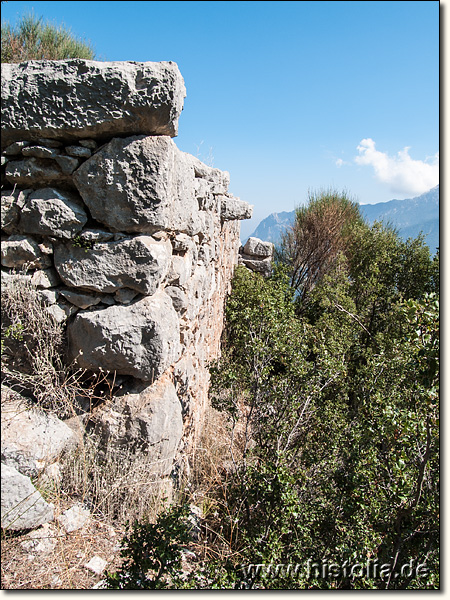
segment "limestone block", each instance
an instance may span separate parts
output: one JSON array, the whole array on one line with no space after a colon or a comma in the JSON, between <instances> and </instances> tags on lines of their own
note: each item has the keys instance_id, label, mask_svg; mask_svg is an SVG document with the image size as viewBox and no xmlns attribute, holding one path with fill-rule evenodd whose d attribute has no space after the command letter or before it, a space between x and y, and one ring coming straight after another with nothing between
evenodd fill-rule
<instances>
[{"instance_id":1,"label":"limestone block","mask_svg":"<svg viewBox=\"0 0 450 600\"><path fill-rule=\"evenodd\" d=\"M183 287L186 292L188 300L188 306L186 314L187 319L192 321L194 319L198 316L205 300L204 291L207 280L207 270L203 264L198 264L192 276Z\"/></svg>"},{"instance_id":2,"label":"limestone block","mask_svg":"<svg viewBox=\"0 0 450 600\"><path fill-rule=\"evenodd\" d=\"M37 527L52 520L54 513L54 505L46 502L31 482L29 478L22 474L13 467L2 463L1 470L1 524L2 528L13 530L32 529Z\"/></svg>"},{"instance_id":3,"label":"limestone block","mask_svg":"<svg viewBox=\"0 0 450 600\"><path fill-rule=\"evenodd\" d=\"M181 253L179 254L184 254L189 251L192 251L195 246L195 242L192 237L182 233L176 235L172 243L174 252Z\"/></svg>"},{"instance_id":4,"label":"limestone block","mask_svg":"<svg viewBox=\"0 0 450 600\"><path fill-rule=\"evenodd\" d=\"M27 197L31 190L27 190L23 191L14 189L16 190L2 190L1 195L1 228L8 234L18 233L17 225L19 224L20 212L26 201Z\"/></svg>"},{"instance_id":5,"label":"limestone block","mask_svg":"<svg viewBox=\"0 0 450 600\"><path fill-rule=\"evenodd\" d=\"M91 139L86 139L82 140L78 140L80 141L78 143L83 147L87 148L91 150L96 150L98 146L97 142L95 140Z\"/></svg>"},{"instance_id":6,"label":"limestone block","mask_svg":"<svg viewBox=\"0 0 450 600\"><path fill-rule=\"evenodd\" d=\"M221 196L221 217L224 221L229 220L237 220L250 219L252 215L253 208L254 207L243 201L238 198L229 195L227 196Z\"/></svg>"},{"instance_id":7,"label":"limestone block","mask_svg":"<svg viewBox=\"0 0 450 600\"><path fill-rule=\"evenodd\" d=\"M12 235L6 240L1 242L1 264L6 267L20 269L26 266L30 268L47 268L51 266L52 262L50 257L42 253L38 245L33 239L23 235Z\"/></svg>"},{"instance_id":8,"label":"limestone block","mask_svg":"<svg viewBox=\"0 0 450 600\"><path fill-rule=\"evenodd\" d=\"M219 235L217 228L217 217L209 211L199 211L199 217L202 223L201 227L201 231L202 243L205 239L207 242L211 242L214 239L215 235Z\"/></svg>"},{"instance_id":9,"label":"limestone block","mask_svg":"<svg viewBox=\"0 0 450 600\"><path fill-rule=\"evenodd\" d=\"M244 254L258 257L265 258L273 255L274 245L270 242L266 242L254 237L249 237L243 249Z\"/></svg>"},{"instance_id":10,"label":"limestone block","mask_svg":"<svg viewBox=\"0 0 450 600\"><path fill-rule=\"evenodd\" d=\"M188 304L188 300L186 294L180 287L174 286L169 286L164 289L165 293L169 295L172 300L173 306L177 313L182 314L187 310Z\"/></svg>"},{"instance_id":11,"label":"limestone block","mask_svg":"<svg viewBox=\"0 0 450 600\"><path fill-rule=\"evenodd\" d=\"M16 141L9 145L4 149L3 154L9 157L10 156L18 156L22 154L22 150L30 144L30 142L26 141Z\"/></svg>"},{"instance_id":12,"label":"limestone block","mask_svg":"<svg viewBox=\"0 0 450 600\"><path fill-rule=\"evenodd\" d=\"M183 79L176 64L172 62L103 62L75 59L54 61L29 61L17 64L3 64L1 96L2 102L2 148L17 140L32 140L44 137L73 141L86 138L103 138L139 134L177 136L178 120L186 93Z\"/></svg>"},{"instance_id":13,"label":"limestone block","mask_svg":"<svg viewBox=\"0 0 450 600\"><path fill-rule=\"evenodd\" d=\"M182 408L173 383L169 376L165 375L151 385L140 385L123 396L117 398L118 406L109 411L97 411L93 418L94 429L102 441L102 447L125 447L129 451L149 455L149 471L161 475L170 472L175 454L183 434Z\"/></svg>"},{"instance_id":14,"label":"limestone block","mask_svg":"<svg viewBox=\"0 0 450 600\"><path fill-rule=\"evenodd\" d=\"M195 188L195 192L197 199L204 200L208 199L212 197L211 189L208 181L204 179L196 177L194 184Z\"/></svg>"},{"instance_id":15,"label":"limestone block","mask_svg":"<svg viewBox=\"0 0 450 600\"><path fill-rule=\"evenodd\" d=\"M67 146L65 149L66 154L72 157L81 158L85 159L90 157L92 153L90 149L82 146L72 145L71 146Z\"/></svg>"},{"instance_id":16,"label":"limestone block","mask_svg":"<svg viewBox=\"0 0 450 600\"><path fill-rule=\"evenodd\" d=\"M153 294L166 275L170 266L171 246L169 242L158 242L148 236L138 236L117 241L96 243L93 248L79 247L69 243L56 245L54 257L55 267L60 277L66 285L106 293L112 293L121 288L126 287L144 294Z\"/></svg>"},{"instance_id":17,"label":"limestone block","mask_svg":"<svg viewBox=\"0 0 450 600\"><path fill-rule=\"evenodd\" d=\"M54 157L56 162L60 168L62 173L66 175L72 174L75 169L79 166L80 162L78 159L70 156L60 156L62 155Z\"/></svg>"},{"instance_id":18,"label":"limestone block","mask_svg":"<svg viewBox=\"0 0 450 600\"><path fill-rule=\"evenodd\" d=\"M47 312L55 319L57 323L63 323L71 316L76 313L78 309L74 305L70 304L66 304L61 302L56 303L49 306L45 307L46 312Z\"/></svg>"},{"instance_id":19,"label":"limestone block","mask_svg":"<svg viewBox=\"0 0 450 600\"><path fill-rule=\"evenodd\" d=\"M179 360L174 367L174 375L178 392L184 403L185 399L190 388L195 383L198 366L192 356L186 355ZM184 406L185 411L187 411L187 406Z\"/></svg>"},{"instance_id":20,"label":"limestone block","mask_svg":"<svg viewBox=\"0 0 450 600\"><path fill-rule=\"evenodd\" d=\"M151 381L159 377L167 367L177 360L180 354L180 341L179 322L171 300L162 290L158 290L154 295L145 297L129 305L114 305L104 309L87 311L78 314L68 326L69 348L71 357L76 359L80 367L89 369L115 371L119 374L128 375L147 381Z\"/></svg>"},{"instance_id":21,"label":"limestone block","mask_svg":"<svg viewBox=\"0 0 450 600\"><path fill-rule=\"evenodd\" d=\"M56 148L51 149L44 146L28 146L22 149L22 155L26 157L45 158L54 158L60 154L60 150Z\"/></svg>"},{"instance_id":22,"label":"limestone block","mask_svg":"<svg viewBox=\"0 0 450 600\"><path fill-rule=\"evenodd\" d=\"M260 273L264 276L269 276L272 271L272 257L268 257L263 259L258 258L244 255L240 255L239 258L239 263L245 266L249 269L256 272Z\"/></svg>"},{"instance_id":23,"label":"limestone block","mask_svg":"<svg viewBox=\"0 0 450 600\"><path fill-rule=\"evenodd\" d=\"M229 173L207 165L203 163L197 158L191 155L186 155L193 166L196 178L202 179L209 183L208 188L210 193L219 194L224 194L227 192L230 181ZM199 197L203 197L201 191L206 191L206 188L198 182L197 184L197 188L200 194Z\"/></svg>"},{"instance_id":24,"label":"limestone block","mask_svg":"<svg viewBox=\"0 0 450 600\"><path fill-rule=\"evenodd\" d=\"M50 148L61 148L64 144L60 141L55 139L43 138L38 138L37 142L39 143L37 144Z\"/></svg>"},{"instance_id":25,"label":"limestone block","mask_svg":"<svg viewBox=\"0 0 450 600\"><path fill-rule=\"evenodd\" d=\"M94 218L99 222L116 231L151 233L161 230L183 232L193 235L199 231L201 226L198 217L198 203L195 196L193 168L185 153L181 152L170 138L166 136L146 137L142 135L129 138L112 140L78 168L73 175L75 184Z\"/></svg>"},{"instance_id":26,"label":"limestone block","mask_svg":"<svg viewBox=\"0 0 450 600\"><path fill-rule=\"evenodd\" d=\"M123 304L128 304L133 301L138 294L139 293L134 290L132 290L128 288L121 288L115 292L114 297L117 302Z\"/></svg>"},{"instance_id":27,"label":"limestone block","mask_svg":"<svg viewBox=\"0 0 450 600\"><path fill-rule=\"evenodd\" d=\"M87 243L104 242L113 240L115 234L109 231L100 229L95 229L85 228L80 234L80 238Z\"/></svg>"},{"instance_id":28,"label":"limestone block","mask_svg":"<svg viewBox=\"0 0 450 600\"><path fill-rule=\"evenodd\" d=\"M59 292L55 291L56 290L42 289L44 290L39 290L38 294L42 302L46 305L52 305L56 303L59 295Z\"/></svg>"},{"instance_id":29,"label":"limestone block","mask_svg":"<svg viewBox=\"0 0 450 600\"><path fill-rule=\"evenodd\" d=\"M82 205L82 201L75 194L49 187L47 188L39 189L30 194L25 205L22 210L19 225L21 232L42 235L46 235L69 239L73 238L80 231L87 221L88 217Z\"/></svg>"},{"instance_id":30,"label":"limestone block","mask_svg":"<svg viewBox=\"0 0 450 600\"><path fill-rule=\"evenodd\" d=\"M77 293L72 290L59 290L59 294L64 297L67 301L81 309L86 309L92 306L99 304L102 300L102 296L98 295L86 294Z\"/></svg>"},{"instance_id":31,"label":"limestone block","mask_svg":"<svg viewBox=\"0 0 450 600\"><path fill-rule=\"evenodd\" d=\"M8 182L15 185L24 186L49 186L57 184L65 184L71 185L71 181L68 175L62 171L60 167L55 161L47 159L31 158L25 158L22 160L11 161L6 165L5 176Z\"/></svg>"},{"instance_id":32,"label":"limestone block","mask_svg":"<svg viewBox=\"0 0 450 600\"><path fill-rule=\"evenodd\" d=\"M66 447L75 444L75 437L73 431L53 414L29 407L23 402L14 401L2 404L1 419L1 461L16 469L26 476L35 476L47 465L55 461Z\"/></svg>"},{"instance_id":33,"label":"limestone block","mask_svg":"<svg viewBox=\"0 0 450 600\"><path fill-rule=\"evenodd\" d=\"M190 252L188 252L182 256L178 255L174 255L172 258L171 265L167 277L167 281L170 283L178 283L179 285L183 285L187 282L191 275L192 269L192 256Z\"/></svg>"},{"instance_id":34,"label":"limestone block","mask_svg":"<svg viewBox=\"0 0 450 600\"><path fill-rule=\"evenodd\" d=\"M51 268L47 268L47 269L35 271L31 277L31 283L39 288L47 289L59 285L60 281L55 269Z\"/></svg>"}]
</instances>

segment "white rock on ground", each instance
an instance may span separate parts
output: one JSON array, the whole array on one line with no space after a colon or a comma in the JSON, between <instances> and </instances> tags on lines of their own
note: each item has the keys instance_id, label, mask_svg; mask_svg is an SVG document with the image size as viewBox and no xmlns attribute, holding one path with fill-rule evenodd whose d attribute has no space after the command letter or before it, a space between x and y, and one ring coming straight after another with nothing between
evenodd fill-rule
<instances>
[{"instance_id":1,"label":"white rock on ground","mask_svg":"<svg viewBox=\"0 0 450 600\"><path fill-rule=\"evenodd\" d=\"M44 523L42 526L35 530L30 532L27 536L27 540L19 544L27 551L36 553L47 554L53 551L57 543L57 531L51 523Z\"/></svg>"},{"instance_id":2,"label":"white rock on ground","mask_svg":"<svg viewBox=\"0 0 450 600\"><path fill-rule=\"evenodd\" d=\"M107 561L96 555L86 564L83 566L89 570L99 575L104 571L107 565Z\"/></svg>"},{"instance_id":3,"label":"white rock on ground","mask_svg":"<svg viewBox=\"0 0 450 600\"><path fill-rule=\"evenodd\" d=\"M88 521L90 517L90 513L88 509L84 508L81 504L77 504L63 512L60 516L57 517L57 520L60 526L68 533L78 530L84 527Z\"/></svg>"}]
</instances>

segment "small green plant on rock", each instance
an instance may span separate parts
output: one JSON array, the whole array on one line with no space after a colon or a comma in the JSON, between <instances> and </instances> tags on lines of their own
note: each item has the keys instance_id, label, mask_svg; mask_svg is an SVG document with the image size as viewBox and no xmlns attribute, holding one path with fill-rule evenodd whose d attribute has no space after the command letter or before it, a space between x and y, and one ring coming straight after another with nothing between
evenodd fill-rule
<instances>
[{"instance_id":1,"label":"small green plant on rock","mask_svg":"<svg viewBox=\"0 0 450 600\"><path fill-rule=\"evenodd\" d=\"M87 252L93 248L94 246L94 242L82 237L81 235L76 235L72 240L72 245L75 247L82 248Z\"/></svg>"}]
</instances>

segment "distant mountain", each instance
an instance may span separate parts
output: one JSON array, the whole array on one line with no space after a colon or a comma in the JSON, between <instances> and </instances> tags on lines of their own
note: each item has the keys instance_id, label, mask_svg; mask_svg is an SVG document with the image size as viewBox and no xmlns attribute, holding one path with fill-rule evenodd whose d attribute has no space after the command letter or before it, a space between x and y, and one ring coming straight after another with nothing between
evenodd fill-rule
<instances>
[{"instance_id":1,"label":"distant mountain","mask_svg":"<svg viewBox=\"0 0 450 600\"><path fill-rule=\"evenodd\" d=\"M361 212L371 225L375 220L392 224L398 231L399 235L405 240L410 237L416 237L422 231L425 236L425 241L434 255L439 243L439 184L429 191L419 196L410 199L400 200L396 199L386 202L369 205L360 205ZM261 222L250 237L256 237L264 241L270 241L276 245L280 243L282 233L294 222L295 210L290 212L273 213Z\"/></svg>"},{"instance_id":2,"label":"distant mountain","mask_svg":"<svg viewBox=\"0 0 450 600\"><path fill-rule=\"evenodd\" d=\"M250 237L255 237L265 241L271 242L276 245L280 243L282 234L289 226L293 224L295 215L295 210L288 212L273 213L263 220L260 223Z\"/></svg>"}]
</instances>

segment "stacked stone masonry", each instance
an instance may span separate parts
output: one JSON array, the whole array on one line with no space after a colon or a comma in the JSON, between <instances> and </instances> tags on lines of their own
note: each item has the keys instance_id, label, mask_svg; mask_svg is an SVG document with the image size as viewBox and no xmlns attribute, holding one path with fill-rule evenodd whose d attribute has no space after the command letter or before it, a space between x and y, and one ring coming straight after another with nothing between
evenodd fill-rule
<instances>
[{"instance_id":1,"label":"stacked stone masonry","mask_svg":"<svg viewBox=\"0 0 450 600\"><path fill-rule=\"evenodd\" d=\"M2 277L6 286L13 277L27 277L38 287L47 311L67 327L70 359L86 370L114 372L123 385L112 405L91 415L89 421L108 443L134 445L141 451L153 452L160 475L169 473L179 452L194 447L207 402L208 363L219 355L224 303L239 254L239 220L251 218L252 207L228 193L229 175L179 150L171 138L176 135L186 90L176 63L103 63L75 59L64 61L32 61L2 67L2 232L1 253ZM239 262L263 263L267 274L269 251L253 245Z\"/></svg>"}]
</instances>

